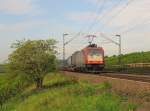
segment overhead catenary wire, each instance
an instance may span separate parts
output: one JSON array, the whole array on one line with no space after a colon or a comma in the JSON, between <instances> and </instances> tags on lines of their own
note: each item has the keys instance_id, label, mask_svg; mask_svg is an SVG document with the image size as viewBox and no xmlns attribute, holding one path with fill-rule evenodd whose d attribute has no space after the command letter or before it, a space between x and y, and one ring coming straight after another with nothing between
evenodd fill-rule
<instances>
[{"instance_id":1,"label":"overhead catenary wire","mask_svg":"<svg viewBox=\"0 0 150 111\"><path fill-rule=\"evenodd\" d=\"M133 30L136 30L134 29L142 25L144 25L150 23L150 18L149 18L145 20L144 20L140 23L137 24L132 27L131 27L128 29L124 31L119 33L119 35L122 35L129 32ZM101 37L109 41L105 42L101 42L101 44L108 44L113 42L114 43L117 45L119 44L105 35L106 34L101 33ZM115 36L117 35L113 35L111 36Z\"/></svg>"},{"instance_id":2,"label":"overhead catenary wire","mask_svg":"<svg viewBox=\"0 0 150 111\"><path fill-rule=\"evenodd\" d=\"M115 4L109 11L108 13L106 12L99 18L101 19L99 19L92 24L88 29L88 34L92 28L98 23L96 22L100 22L98 21L104 19L107 15L111 13L113 9L118 7L122 0L119 0L119 3ZM109 41L110 42L112 42L118 45L118 43L114 41L108 37L107 37L103 34L101 32L101 37Z\"/></svg>"},{"instance_id":3,"label":"overhead catenary wire","mask_svg":"<svg viewBox=\"0 0 150 111\"><path fill-rule=\"evenodd\" d=\"M96 16L93 21L93 22L88 28L87 32L89 35L89 31L95 26L93 25L97 25L96 24L99 20L99 16ZM82 28L79 32L68 41L65 43L68 44L69 43L78 37L82 34L84 28ZM97 11L97 13L101 13L104 7L104 5L106 1L104 0L103 0L100 6ZM106 16L107 16L108 13L104 13L106 14L102 15L100 19L102 19ZM111 8L111 10L118 5L119 4L116 5L115 6ZM99 4L100 0L98 0L97 3L98 4ZM122 1L123 0L119 0L119 3Z\"/></svg>"},{"instance_id":4,"label":"overhead catenary wire","mask_svg":"<svg viewBox=\"0 0 150 111\"><path fill-rule=\"evenodd\" d=\"M95 22L97 22L99 18L100 15L97 15L93 20L89 27L88 26L87 32L89 32L95 24ZM100 7L99 8L96 14L101 14L102 12L106 1L104 0L103 0Z\"/></svg>"},{"instance_id":5,"label":"overhead catenary wire","mask_svg":"<svg viewBox=\"0 0 150 111\"><path fill-rule=\"evenodd\" d=\"M111 18L112 19L107 22L107 26L110 22L112 22L112 20L120 14L121 14L121 12L129 6L134 0L129 0L124 7L121 8L116 14L111 17ZM116 44L116 45L120 45L118 43L108 37L101 33L101 37L104 38L109 41ZM106 25L105 23L103 26L103 28L105 24Z\"/></svg>"},{"instance_id":6,"label":"overhead catenary wire","mask_svg":"<svg viewBox=\"0 0 150 111\"><path fill-rule=\"evenodd\" d=\"M81 34L85 34L83 32L85 25L84 27L80 29L80 31L76 34L74 35L76 36L74 36L69 40L65 43L67 44L74 40L75 39L77 39ZM100 12L103 7L103 6L105 2L105 0L103 0L101 5L100 6L99 8L97 5L98 9L96 10L94 11L96 12ZM99 5L99 4L101 1L102 0L97 0L96 4ZM87 22L88 20L89 22L89 17L88 18ZM92 12L91 15L90 16L92 16ZM95 19L97 19L96 17Z\"/></svg>"},{"instance_id":7,"label":"overhead catenary wire","mask_svg":"<svg viewBox=\"0 0 150 111\"><path fill-rule=\"evenodd\" d=\"M149 18L145 20L140 23L137 24L132 27L131 27L128 29L124 31L119 33L119 35L122 35L127 33L133 30L135 30L135 28L136 28L142 25L142 26L146 24L149 24L150 22L150 18ZM106 42L101 42L101 44L105 44L114 43L117 45L120 45L118 43L111 39L107 36L105 34L101 33L101 37L107 40ZM117 36L113 34L112 36Z\"/></svg>"},{"instance_id":8,"label":"overhead catenary wire","mask_svg":"<svg viewBox=\"0 0 150 111\"><path fill-rule=\"evenodd\" d=\"M110 24L114 19L115 18L120 15L122 11L123 11L132 3L134 3L132 2L136 0L128 0L128 2L116 13L114 14L116 15L111 16L110 20L108 20L108 23L107 21L104 25L103 23L102 29Z\"/></svg>"},{"instance_id":9,"label":"overhead catenary wire","mask_svg":"<svg viewBox=\"0 0 150 111\"><path fill-rule=\"evenodd\" d=\"M150 22L150 18L148 19L147 19L138 24L134 25L134 26L129 28L126 30L122 32L120 32L120 34L124 34L129 32L133 30L135 30L135 28L136 28L143 25L148 24L146 23Z\"/></svg>"},{"instance_id":10,"label":"overhead catenary wire","mask_svg":"<svg viewBox=\"0 0 150 111\"><path fill-rule=\"evenodd\" d=\"M119 0L119 3L115 4L111 9L106 12L101 16L98 16L98 18L95 22L94 20L94 24L93 22L89 27L87 31L89 34L90 30L92 30L94 26L98 24L98 22L105 18L106 16L112 12L113 8L116 8L122 0ZM108 13L108 11L109 11L109 12ZM99 19L99 17L100 17L100 18Z\"/></svg>"},{"instance_id":11,"label":"overhead catenary wire","mask_svg":"<svg viewBox=\"0 0 150 111\"><path fill-rule=\"evenodd\" d=\"M100 32L101 37L117 45L118 45L120 44L115 41L106 36L105 34L101 33Z\"/></svg>"}]
</instances>

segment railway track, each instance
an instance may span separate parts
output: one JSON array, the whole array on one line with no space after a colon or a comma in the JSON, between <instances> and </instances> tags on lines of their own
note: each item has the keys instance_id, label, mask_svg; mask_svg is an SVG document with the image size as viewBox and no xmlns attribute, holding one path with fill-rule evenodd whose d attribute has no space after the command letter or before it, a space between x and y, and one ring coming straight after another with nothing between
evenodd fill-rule
<instances>
[{"instance_id":1,"label":"railway track","mask_svg":"<svg viewBox=\"0 0 150 111\"><path fill-rule=\"evenodd\" d=\"M136 81L146 82L150 83L150 75L141 75L137 74L139 75L135 74L124 74L112 72L102 71L104 72L98 73L100 74L90 73L79 73L73 72L79 75L80 74L84 75L85 74L92 75L90 76L94 75L106 77L116 78L123 79L131 80Z\"/></svg>"},{"instance_id":2,"label":"railway track","mask_svg":"<svg viewBox=\"0 0 150 111\"><path fill-rule=\"evenodd\" d=\"M63 74L67 76L77 80L78 81L86 81L90 83L99 84L106 82L110 83L111 87L111 91L115 92L115 93L119 94L123 97L129 97L135 101L136 99L136 103L138 101L140 101L139 103L141 104L141 102L146 101L144 104L146 103L145 107L149 110L149 102L147 102L148 98L149 100L150 88L150 76L146 75L139 75L133 74L135 75L127 74L120 74L104 72L99 74L85 73L70 72L64 71ZM144 94L149 96L140 96ZM138 94L139 96L137 96ZM139 111L141 111L140 109ZM147 99L144 99L145 98ZM147 107L148 105L148 108Z\"/></svg>"},{"instance_id":3,"label":"railway track","mask_svg":"<svg viewBox=\"0 0 150 111\"><path fill-rule=\"evenodd\" d=\"M146 75L137 75L133 74L135 75L131 74L123 74L109 73L104 73L106 74L101 74L98 76L103 76L115 78L124 79L132 80L137 81L146 82L150 83L150 76Z\"/></svg>"},{"instance_id":4,"label":"railway track","mask_svg":"<svg viewBox=\"0 0 150 111\"><path fill-rule=\"evenodd\" d=\"M85 73L71 72L63 71L63 74L69 77L72 77L80 81L80 80L83 81L87 81L98 84L101 83L106 82L106 81L110 83L111 84L114 91L129 93L135 94L136 93L150 93L150 76L146 75L139 75L133 74L135 75L125 74L109 73L93 74L89 73Z\"/></svg>"}]
</instances>

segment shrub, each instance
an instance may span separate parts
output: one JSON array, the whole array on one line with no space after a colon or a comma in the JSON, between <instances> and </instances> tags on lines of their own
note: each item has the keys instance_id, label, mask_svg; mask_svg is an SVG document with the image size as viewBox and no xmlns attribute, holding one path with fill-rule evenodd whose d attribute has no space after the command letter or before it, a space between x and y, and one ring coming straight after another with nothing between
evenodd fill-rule
<instances>
[{"instance_id":1,"label":"shrub","mask_svg":"<svg viewBox=\"0 0 150 111\"><path fill-rule=\"evenodd\" d=\"M19 94L19 92L23 91L23 88L27 86L29 83L29 81L28 81L23 77L21 75L19 76L20 75L17 76L11 80L8 79L8 80L4 82L8 82L0 86L0 104L1 106L8 100L12 97L17 96L15 95Z\"/></svg>"}]
</instances>

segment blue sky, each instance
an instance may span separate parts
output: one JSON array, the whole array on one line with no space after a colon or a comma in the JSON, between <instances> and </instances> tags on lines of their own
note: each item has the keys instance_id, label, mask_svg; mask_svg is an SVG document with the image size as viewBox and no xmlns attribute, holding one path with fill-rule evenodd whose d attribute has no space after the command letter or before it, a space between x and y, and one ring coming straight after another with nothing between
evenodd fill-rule
<instances>
[{"instance_id":1,"label":"blue sky","mask_svg":"<svg viewBox=\"0 0 150 111\"><path fill-rule=\"evenodd\" d=\"M149 11L150 11L150 0L131 0L132 2L130 4L130 0L0 0L0 58L0 62L6 61L8 56L12 51L10 45L17 40L22 40L23 38L32 39L44 39L53 38L60 42L57 44L59 53L60 53L59 57L61 57L62 50L62 33L69 33L69 36L65 38L68 39L74 36L81 30L83 34L81 35L75 40L67 46L67 57L76 50L80 49L87 45L86 34L96 34L98 37L94 40L99 46L103 46L106 52L106 55L110 55L117 54L117 47L113 44L102 44L104 40L100 37L100 33L103 33L109 37L117 41L117 39L112 35L118 34L122 34L123 44L123 53L138 51L146 51L150 50L150 28L149 23L150 15ZM127 33L121 33L131 28L132 30ZM90 31L87 31L91 24L94 24ZM136 26L133 31L132 27L135 26Z\"/></svg>"}]
</instances>

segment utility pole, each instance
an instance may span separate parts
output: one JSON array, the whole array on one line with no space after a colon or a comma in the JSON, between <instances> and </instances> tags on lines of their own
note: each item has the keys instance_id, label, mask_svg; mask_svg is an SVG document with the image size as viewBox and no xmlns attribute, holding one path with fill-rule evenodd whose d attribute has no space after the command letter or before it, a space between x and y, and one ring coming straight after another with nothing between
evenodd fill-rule
<instances>
[{"instance_id":1,"label":"utility pole","mask_svg":"<svg viewBox=\"0 0 150 111\"><path fill-rule=\"evenodd\" d=\"M65 67L65 44L66 46L65 40L65 36L69 35L70 34L64 33L63 36L63 64Z\"/></svg>"},{"instance_id":2,"label":"utility pole","mask_svg":"<svg viewBox=\"0 0 150 111\"><path fill-rule=\"evenodd\" d=\"M117 42L104 35L105 34L101 33L101 37L102 37L111 42L112 43L116 44L118 47L118 64L121 66L122 65L121 60L121 52L122 54L121 49L121 35L118 34L114 36L120 37L119 38L119 42Z\"/></svg>"},{"instance_id":3,"label":"utility pole","mask_svg":"<svg viewBox=\"0 0 150 111\"><path fill-rule=\"evenodd\" d=\"M121 35L116 34L118 35L115 36L119 37L119 45L118 43L119 49L119 53L118 51L119 55L118 53L119 59L118 57L118 62L120 65L120 67L122 63L120 62L122 62L121 59L121 52L122 54L121 49Z\"/></svg>"}]
</instances>

